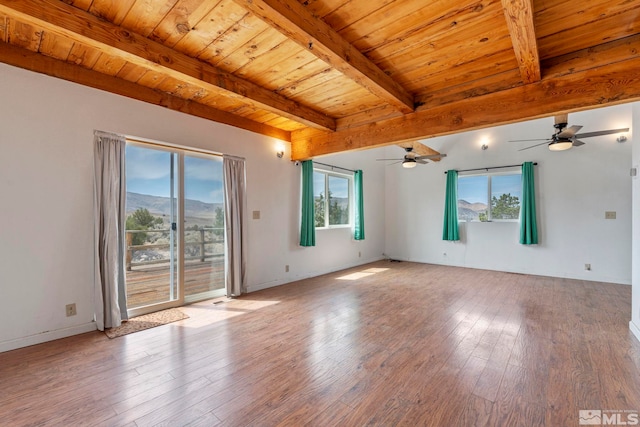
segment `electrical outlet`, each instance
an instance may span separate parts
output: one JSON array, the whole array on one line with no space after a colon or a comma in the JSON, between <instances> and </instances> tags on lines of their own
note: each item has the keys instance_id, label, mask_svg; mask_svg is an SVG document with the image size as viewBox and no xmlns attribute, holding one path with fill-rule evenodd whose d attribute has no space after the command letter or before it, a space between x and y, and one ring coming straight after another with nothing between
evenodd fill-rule
<instances>
[{"instance_id":1,"label":"electrical outlet","mask_svg":"<svg viewBox=\"0 0 640 427\"><path fill-rule=\"evenodd\" d=\"M289 265L285 265L285 272L287 272L288 274L289 270Z\"/></svg>"},{"instance_id":2,"label":"electrical outlet","mask_svg":"<svg viewBox=\"0 0 640 427\"><path fill-rule=\"evenodd\" d=\"M260 218L260 211L258 210L252 212L253 216L254 221L255 220L259 220Z\"/></svg>"},{"instance_id":3,"label":"electrical outlet","mask_svg":"<svg viewBox=\"0 0 640 427\"><path fill-rule=\"evenodd\" d=\"M67 317L74 316L77 314L76 308L76 304L74 303L70 304L67 304L66 307L66 315Z\"/></svg>"},{"instance_id":4,"label":"electrical outlet","mask_svg":"<svg viewBox=\"0 0 640 427\"><path fill-rule=\"evenodd\" d=\"M616 212L614 211L606 211L605 214L605 219L616 219Z\"/></svg>"},{"instance_id":5,"label":"electrical outlet","mask_svg":"<svg viewBox=\"0 0 640 427\"><path fill-rule=\"evenodd\" d=\"M590 271L591 269L591 264L587 263L585 265L585 269L586 271Z\"/></svg>"}]
</instances>

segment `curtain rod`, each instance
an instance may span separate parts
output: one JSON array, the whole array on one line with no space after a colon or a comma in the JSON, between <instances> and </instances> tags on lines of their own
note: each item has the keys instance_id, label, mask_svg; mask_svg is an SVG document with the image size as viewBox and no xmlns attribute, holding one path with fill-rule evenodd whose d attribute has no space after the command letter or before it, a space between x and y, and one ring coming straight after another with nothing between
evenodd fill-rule
<instances>
[{"instance_id":1,"label":"curtain rod","mask_svg":"<svg viewBox=\"0 0 640 427\"><path fill-rule=\"evenodd\" d=\"M167 143L136 137L124 135L127 141L131 141L131 142L154 146L166 149L175 149L195 153L204 154L212 156L223 157L223 154L222 154L204 149L194 148L182 146L177 144Z\"/></svg>"},{"instance_id":2,"label":"curtain rod","mask_svg":"<svg viewBox=\"0 0 640 427\"><path fill-rule=\"evenodd\" d=\"M508 168L522 166L522 164L518 164L514 165L510 165L493 167L480 168L461 170L457 170L457 172L462 172L475 171L484 170L488 171L490 169L495 169ZM533 165L538 165L538 163L534 161ZM447 170L443 173L447 174Z\"/></svg>"},{"instance_id":3,"label":"curtain rod","mask_svg":"<svg viewBox=\"0 0 640 427\"><path fill-rule=\"evenodd\" d=\"M315 161L312 162L315 164L317 164L333 168L335 168L344 170L354 173L357 171L350 169L346 168L332 165L319 162Z\"/></svg>"}]
</instances>

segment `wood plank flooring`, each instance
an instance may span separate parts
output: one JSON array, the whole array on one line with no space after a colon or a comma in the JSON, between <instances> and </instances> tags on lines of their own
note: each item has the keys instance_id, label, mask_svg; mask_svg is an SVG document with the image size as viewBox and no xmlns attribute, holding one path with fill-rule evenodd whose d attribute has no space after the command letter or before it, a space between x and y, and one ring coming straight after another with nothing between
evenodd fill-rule
<instances>
[{"instance_id":1,"label":"wood plank flooring","mask_svg":"<svg viewBox=\"0 0 640 427\"><path fill-rule=\"evenodd\" d=\"M99 331L0 354L0 424L10 426L403 426L578 426L580 409L640 411L640 344L629 331L631 290L629 286L411 263L383 261L258 292L219 305L207 300L184 308L190 319L110 340Z\"/></svg>"}]
</instances>

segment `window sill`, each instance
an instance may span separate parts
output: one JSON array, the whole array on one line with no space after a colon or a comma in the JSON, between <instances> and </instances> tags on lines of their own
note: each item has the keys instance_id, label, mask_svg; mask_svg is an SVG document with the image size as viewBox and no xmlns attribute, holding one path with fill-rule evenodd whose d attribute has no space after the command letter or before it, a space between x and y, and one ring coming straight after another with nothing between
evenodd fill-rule
<instances>
[{"instance_id":1,"label":"window sill","mask_svg":"<svg viewBox=\"0 0 640 427\"><path fill-rule=\"evenodd\" d=\"M519 223L519 220L515 219L501 219L499 220L480 221L476 220L474 221L462 220L458 220L458 223L474 223L472 224L481 223Z\"/></svg>"},{"instance_id":2,"label":"window sill","mask_svg":"<svg viewBox=\"0 0 640 427\"><path fill-rule=\"evenodd\" d=\"M353 227L350 225L335 225L337 226L323 227L315 227L316 231L322 230L326 230L345 229L350 229Z\"/></svg>"}]
</instances>

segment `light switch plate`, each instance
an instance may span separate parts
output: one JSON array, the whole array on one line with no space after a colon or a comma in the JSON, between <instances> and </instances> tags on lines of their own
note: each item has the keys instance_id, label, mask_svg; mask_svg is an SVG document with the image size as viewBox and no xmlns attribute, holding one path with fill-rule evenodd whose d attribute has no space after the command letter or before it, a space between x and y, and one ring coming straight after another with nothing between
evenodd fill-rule
<instances>
[{"instance_id":1,"label":"light switch plate","mask_svg":"<svg viewBox=\"0 0 640 427\"><path fill-rule=\"evenodd\" d=\"M260 219L260 212L258 209L257 211L253 211L253 219L255 220Z\"/></svg>"}]
</instances>

